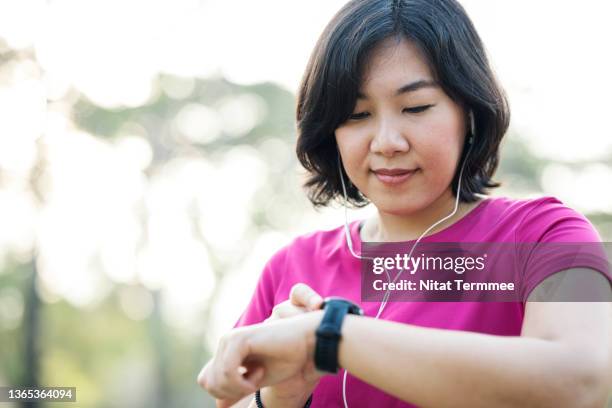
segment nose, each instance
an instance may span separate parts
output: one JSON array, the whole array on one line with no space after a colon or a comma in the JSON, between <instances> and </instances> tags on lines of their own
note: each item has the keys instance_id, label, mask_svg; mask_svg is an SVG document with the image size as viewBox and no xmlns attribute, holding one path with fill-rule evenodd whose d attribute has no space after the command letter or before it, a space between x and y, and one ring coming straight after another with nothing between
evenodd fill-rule
<instances>
[{"instance_id":1,"label":"nose","mask_svg":"<svg viewBox=\"0 0 612 408\"><path fill-rule=\"evenodd\" d=\"M382 121L375 134L371 143L370 148L371 152L377 154L381 154L387 157L391 157L397 153L403 153L408 151L410 147L406 138L402 133L401 128L391 120L385 120L387 121Z\"/></svg>"}]
</instances>

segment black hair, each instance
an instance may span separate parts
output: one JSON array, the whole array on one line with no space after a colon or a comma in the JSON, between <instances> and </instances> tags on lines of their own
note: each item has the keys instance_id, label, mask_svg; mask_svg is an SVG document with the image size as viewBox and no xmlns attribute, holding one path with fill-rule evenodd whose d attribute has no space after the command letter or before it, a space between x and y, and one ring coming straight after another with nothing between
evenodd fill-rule
<instances>
[{"instance_id":1,"label":"black hair","mask_svg":"<svg viewBox=\"0 0 612 408\"><path fill-rule=\"evenodd\" d=\"M387 38L408 39L420 50L437 82L447 95L467 111L473 111L476 132L470 157L465 166L459 200L463 202L476 202L476 194L486 194L488 188L499 187L501 183L491 180L498 166L500 143L509 126L510 112L507 99L489 64L483 44L463 7L456 0L351 0L337 12L321 34L310 57L299 88L296 112L298 137L296 151L299 160L309 174L304 184L309 199L315 208L325 206L332 200L342 196L337 147L334 135L336 129L349 118L355 106L362 77L370 52ZM345 177L348 202L357 207L364 207L370 201ZM459 171L455 172L451 190L456 197ZM467 138L459 163L463 162L467 149Z\"/></svg>"}]
</instances>

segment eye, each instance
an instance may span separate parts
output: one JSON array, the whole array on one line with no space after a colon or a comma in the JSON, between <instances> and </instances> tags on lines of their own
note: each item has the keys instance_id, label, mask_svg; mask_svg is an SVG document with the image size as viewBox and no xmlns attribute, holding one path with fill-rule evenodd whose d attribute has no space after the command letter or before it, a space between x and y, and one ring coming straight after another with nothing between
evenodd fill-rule
<instances>
[{"instance_id":1,"label":"eye","mask_svg":"<svg viewBox=\"0 0 612 408\"><path fill-rule=\"evenodd\" d=\"M366 112L360 112L362 113L357 113L350 115L349 116L349 120L358 120L364 118L364 117L369 114Z\"/></svg>"},{"instance_id":2,"label":"eye","mask_svg":"<svg viewBox=\"0 0 612 408\"><path fill-rule=\"evenodd\" d=\"M430 105L417 106L417 107L403 109L406 111L410 113L420 113L425 111L431 107L434 106L430 104Z\"/></svg>"},{"instance_id":3,"label":"eye","mask_svg":"<svg viewBox=\"0 0 612 408\"><path fill-rule=\"evenodd\" d=\"M409 108L405 108L403 111L410 113L420 113L425 111L434 105L429 104L431 105L425 105ZM356 113L349 116L349 120L357 120L365 118L370 113L366 112L359 112L361 113Z\"/></svg>"}]
</instances>

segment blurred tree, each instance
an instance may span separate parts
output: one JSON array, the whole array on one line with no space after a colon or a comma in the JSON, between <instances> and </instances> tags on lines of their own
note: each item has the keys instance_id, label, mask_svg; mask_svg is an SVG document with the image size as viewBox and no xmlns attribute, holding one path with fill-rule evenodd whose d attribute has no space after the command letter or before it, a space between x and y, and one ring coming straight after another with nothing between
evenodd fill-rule
<instances>
[{"instance_id":1,"label":"blurred tree","mask_svg":"<svg viewBox=\"0 0 612 408\"><path fill-rule=\"evenodd\" d=\"M34 258L30 262L28 266L31 271L26 289L25 304L25 311L23 321L23 327L25 343L24 346L25 365L24 376L21 385L32 387L37 387L41 386L39 379L40 355L40 346L39 342L40 336L40 319L41 301L38 295L36 287L37 279L37 266ZM24 403L24 407L37 408L41 405L37 402Z\"/></svg>"}]
</instances>

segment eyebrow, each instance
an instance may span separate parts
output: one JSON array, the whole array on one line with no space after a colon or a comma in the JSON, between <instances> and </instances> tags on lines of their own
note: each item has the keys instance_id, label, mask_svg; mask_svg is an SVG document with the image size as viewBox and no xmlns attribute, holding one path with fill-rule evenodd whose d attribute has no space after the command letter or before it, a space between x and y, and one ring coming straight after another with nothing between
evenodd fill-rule
<instances>
[{"instance_id":1,"label":"eyebrow","mask_svg":"<svg viewBox=\"0 0 612 408\"><path fill-rule=\"evenodd\" d=\"M404 85L395 91L395 96L399 96L403 94L416 91L423 88L432 87L438 87L438 85L435 81L429 80L418 80L411 83ZM368 97L361 92L358 91L357 95L357 99L368 99Z\"/></svg>"}]
</instances>

